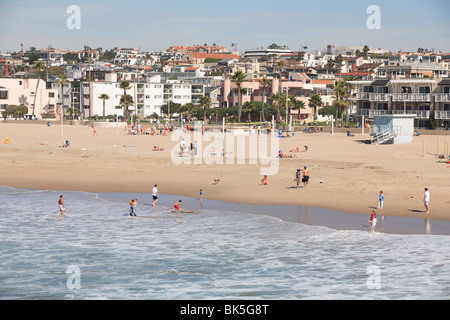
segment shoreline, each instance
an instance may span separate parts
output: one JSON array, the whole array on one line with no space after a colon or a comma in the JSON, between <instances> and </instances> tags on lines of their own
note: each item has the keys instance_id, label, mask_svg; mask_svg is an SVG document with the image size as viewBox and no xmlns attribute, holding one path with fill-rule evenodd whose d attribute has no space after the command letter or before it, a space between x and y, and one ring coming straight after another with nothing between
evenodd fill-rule
<instances>
[{"instance_id":1,"label":"shoreline","mask_svg":"<svg viewBox=\"0 0 450 320\"><path fill-rule=\"evenodd\" d=\"M200 199L179 195L173 195L161 194L156 207L163 206L167 206L171 209L172 204L181 199L185 210L217 210L262 215L275 218L287 222L319 227L324 227L340 231L346 231L351 230L371 232L369 221L369 216L353 213L344 212L328 209L312 207L302 207L283 205L256 205L235 203L218 200L204 199L204 205L202 209L199 200ZM379 221L375 229L375 233L413 235L417 234L438 235L450 235L450 221L444 220L435 220L410 217L386 217L381 221L381 215L378 216ZM147 206L152 207L152 196L148 193L143 194L141 193L134 194L128 193L97 193L98 197L110 201L127 203L130 198L136 197L138 200L138 206Z\"/></svg>"},{"instance_id":2,"label":"shoreline","mask_svg":"<svg viewBox=\"0 0 450 320\"><path fill-rule=\"evenodd\" d=\"M0 125L0 139L10 138L10 144L0 144L0 161L5 164L0 169L0 184L17 188L48 190L67 190L100 193L116 192L133 193L150 192L156 182L160 193L196 197L202 187L208 199L250 205L283 205L321 208L359 214L366 216L374 209L378 214L426 219L449 220L450 169L445 164L437 163L436 148L438 142L443 143L444 139L434 136L417 136L412 144L379 146L367 144L368 135L357 134L353 137L348 137L344 134L298 134L293 138L280 139L280 149L288 151L294 147L309 145L310 152L293 153L296 159L279 159L279 169L276 175L269 176L270 185L260 186L260 166L247 164L174 164L170 158L172 149L178 145L178 140L172 140L170 136L129 136L119 129L118 136L115 128L97 128L98 135L94 136L90 127L80 126L64 126L64 137L71 140L71 148L62 148L61 127L32 124L4 124ZM311 177L308 187L295 189L293 180L296 169L308 165ZM427 215L422 202L424 186L431 190L431 210ZM382 189L386 197L383 210L376 210L378 195ZM151 151L154 145L162 147L167 151L159 152ZM216 185L212 182L217 176L222 181Z\"/></svg>"},{"instance_id":3,"label":"shoreline","mask_svg":"<svg viewBox=\"0 0 450 320\"><path fill-rule=\"evenodd\" d=\"M7 186L3 187L21 190L46 191L59 191L63 194L70 192L83 192L96 195L101 199L123 204L127 209L128 201L133 198L138 198L138 216L143 207L154 208L166 207L171 208L174 203L181 199L183 209L198 212L205 210L212 210L261 215L278 219L285 222L318 227L324 227L339 231L362 231L371 233L369 221L369 215L364 215L317 207L309 207L286 205L264 205L239 203L203 198L203 208L198 198L183 195L165 194L159 194L159 199L156 207L152 206L153 199L151 193L104 192L100 192L65 190L48 190L24 188L18 188ZM378 214L378 222L375 229L375 233L384 234L409 235L450 235L450 221L415 217L385 216L382 220L382 214ZM70 197L65 196L66 203L70 208Z\"/></svg>"}]
</instances>

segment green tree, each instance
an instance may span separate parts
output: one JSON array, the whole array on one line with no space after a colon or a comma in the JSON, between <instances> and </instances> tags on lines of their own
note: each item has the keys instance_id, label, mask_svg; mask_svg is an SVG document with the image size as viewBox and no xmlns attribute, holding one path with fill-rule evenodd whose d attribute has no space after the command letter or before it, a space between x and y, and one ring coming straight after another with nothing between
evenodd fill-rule
<instances>
[{"instance_id":1,"label":"green tree","mask_svg":"<svg viewBox=\"0 0 450 320\"><path fill-rule=\"evenodd\" d=\"M110 99L109 95L105 93L101 94L98 98L103 100L103 120L105 120L106 113L105 102L106 100Z\"/></svg>"},{"instance_id":2,"label":"green tree","mask_svg":"<svg viewBox=\"0 0 450 320\"><path fill-rule=\"evenodd\" d=\"M128 94L126 96L124 95L123 94L120 100L120 103L126 111L126 118L124 114L124 117L125 121L129 120L128 119L128 110L130 106L134 106L134 100L132 96Z\"/></svg>"},{"instance_id":3,"label":"green tree","mask_svg":"<svg viewBox=\"0 0 450 320\"><path fill-rule=\"evenodd\" d=\"M181 118L185 118L185 117L189 118L196 110L196 109L195 105L191 102L190 102L181 106L178 110L179 113L181 113Z\"/></svg>"},{"instance_id":4,"label":"green tree","mask_svg":"<svg viewBox=\"0 0 450 320\"><path fill-rule=\"evenodd\" d=\"M163 114L167 115L170 120L172 116L172 114L180 112L178 111L181 107L181 104L172 102L170 102L166 104L164 104L161 108L161 110ZM169 109L169 104L170 103L170 107Z\"/></svg>"},{"instance_id":5,"label":"green tree","mask_svg":"<svg viewBox=\"0 0 450 320\"><path fill-rule=\"evenodd\" d=\"M368 57L368 53L370 50L369 46L365 45L363 48L364 57L366 58Z\"/></svg>"},{"instance_id":6,"label":"green tree","mask_svg":"<svg viewBox=\"0 0 450 320\"><path fill-rule=\"evenodd\" d=\"M325 117L328 116L330 116L336 114L336 108L332 105L328 105L323 107L318 110L318 114Z\"/></svg>"},{"instance_id":7,"label":"green tree","mask_svg":"<svg viewBox=\"0 0 450 320\"><path fill-rule=\"evenodd\" d=\"M277 123L279 123L281 114L281 109L280 111L281 104L280 100L281 96L282 84L282 70L286 63L284 60L279 60L277 64L279 72L279 92L277 110Z\"/></svg>"},{"instance_id":8,"label":"green tree","mask_svg":"<svg viewBox=\"0 0 450 320\"><path fill-rule=\"evenodd\" d=\"M127 123L128 120L128 106L129 106L126 102L128 101L123 97L127 97L127 90L129 90L132 88L129 81L123 80L125 81L121 81L120 86L120 88L124 90L124 93L121 99L122 104L123 102L124 114L124 118ZM133 102L134 103L130 105L132 105L135 103Z\"/></svg>"},{"instance_id":9,"label":"green tree","mask_svg":"<svg viewBox=\"0 0 450 320\"><path fill-rule=\"evenodd\" d=\"M301 100L295 100L295 101L292 107L294 110L298 110L298 120L300 120L300 110L305 108L305 102Z\"/></svg>"},{"instance_id":10,"label":"green tree","mask_svg":"<svg viewBox=\"0 0 450 320\"><path fill-rule=\"evenodd\" d=\"M434 111L430 111L429 118L429 127L431 130L435 130L436 128L435 115Z\"/></svg>"},{"instance_id":11,"label":"green tree","mask_svg":"<svg viewBox=\"0 0 450 320\"><path fill-rule=\"evenodd\" d=\"M271 81L265 77L262 78L264 79L259 80L259 81L263 88L262 91L262 102L261 106L262 116L262 121L265 122L265 114L264 107L265 101L266 87L267 89Z\"/></svg>"},{"instance_id":12,"label":"green tree","mask_svg":"<svg viewBox=\"0 0 450 320\"><path fill-rule=\"evenodd\" d=\"M313 108L313 112L314 112L313 118L316 119L317 117L317 113L318 109L322 106L322 101L321 96L317 94L312 94L309 100L309 106Z\"/></svg>"},{"instance_id":13,"label":"green tree","mask_svg":"<svg viewBox=\"0 0 450 320\"><path fill-rule=\"evenodd\" d=\"M64 85L67 83L69 83L69 81L67 77L63 72L59 77L61 78L57 80L57 83L60 84L61 88L61 97L62 101L61 110L61 117L64 118Z\"/></svg>"},{"instance_id":14,"label":"green tree","mask_svg":"<svg viewBox=\"0 0 450 320\"><path fill-rule=\"evenodd\" d=\"M241 120L242 108L242 101L241 86L245 79L246 79L247 75L243 72L241 70L237 70L231 77L232 80L237 84L238 88L238 122L242 121Z\"/></svg>"},{"instance_id":15,"label":"green tree","mask_svg":"<svg viewBox=\"0 0 450 320\"><path fill-rule=\"evenodd\" d=\"M252 102L245 102L243 106L243 112L247 112L248 114L248 122L251 122L251 115L256 109L255 104Z\"/></svg>"},{"instance_id":16,"label":"green tree","mask_svg":"<svg viewBox=\"0 0 450 320\"><path fill-rule=\"evenodd\" d=\"M207 110L211 105L211 101L210 97L206 96L202 96L200 99L199 103L201 108L202 108L204 113L203 114L203 120L206 124L206 120L207 114L206 116Z\"/></svg>"},{"instance_id":17,"label":"green tree","mask_svg":"<svg viewBox=\"0 0 450 320\"><path fill-rule=\"evenodd\" d=\"M74 119L75 116L79 116L81 113L81 111L77 108L75 108L71 107L67 109L66 112L70 114L68 115Z\"/></svg>"}]
</instances>

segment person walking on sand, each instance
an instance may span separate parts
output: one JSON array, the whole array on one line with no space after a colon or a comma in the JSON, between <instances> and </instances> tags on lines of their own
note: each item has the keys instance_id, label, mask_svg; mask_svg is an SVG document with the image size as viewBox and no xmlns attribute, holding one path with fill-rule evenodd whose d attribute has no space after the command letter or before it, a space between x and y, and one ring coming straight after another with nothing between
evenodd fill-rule
<instances>
[{"instance_id":1,"label":"person walking on sand","mask_svg":"<svg viewBox=\"0 0 450 320\"><path fill-rule=\"evenodd\" d=\"M301 170L299 169L297 169L295 177L294 182L296 182L297 186L298 189L299 187L299 186L301 178Z\"/></svg>"},{"instance_id":2,"label":"person walking on sand","mask_svg":"<svg viewBox=\"0 0 450 320\"><path fill-rule=\"evenodd\" d=\"M424 197L423 202L426 209L426 212L424 213L429 213L429 205L430 197L430 193L428 189L429 188L425 188Z\"/></svg>"},{"instance_id":3,"label":"person walking on sand","mask_svg":"<svg viewBox=\"0 0 450 320\"><path fill-rule=\"evenodd\" d=\"M59 210L59 214L62 215L66 210L64 203L63 196L64 195L60 195L59 201L58 202Z\"/></svg>"},{"instance_id":4,"label":"person walking on sand","mask_svg":"<svg viewBox=\"0 0 450 320\"><path fill-rule=\"evenodd\" d=\"M158 200L158 195L157 184L155 184L153 189L152 190L153 201L152 205L155 206L155 204Z\"/></svg>"},{"instance_id":5,"label":"person walking on sand","mask_svg":"<svg viewBox=\"0 0 450 320\"><path fill-rule=\"evenodd\" d=\"M309 181L309 173L307 169L307 166L304 166L304 168L302 172L302 181L304 185L304 187L305 189Z\"/></svg>"},{"instance_id":6,"label":"person walking on sand","mask_svg":"<svg viewBox=\"0 0 450 320\"><path fill-rule=\"evenodd\" d=\"M384 200L384 196L383 191L380 191L378 205L377 209L383 209Z\"/></svg>"},{"instance_id":7,"label":"person walking on sand","mask_svg":"<svg viewBox=\"0 0 450 320\"><path fill-rule=\"evenodd\" d=\"M375 227L378 220L377 219L376 214L373 210L372 213L369 221L370 221L372 232L374 232Z\"/></svg>"},{"instance_id":8,"label":"person walking on sand","mask_svg":"<svg viewBox=\"0 0 450 320\"><path fill-rule=\"evenodd\" d=\"M199 200L200 199L201 206L203 209L203 192L201 188L200 190L200 196Z\"/></svg>"}]
</instances>

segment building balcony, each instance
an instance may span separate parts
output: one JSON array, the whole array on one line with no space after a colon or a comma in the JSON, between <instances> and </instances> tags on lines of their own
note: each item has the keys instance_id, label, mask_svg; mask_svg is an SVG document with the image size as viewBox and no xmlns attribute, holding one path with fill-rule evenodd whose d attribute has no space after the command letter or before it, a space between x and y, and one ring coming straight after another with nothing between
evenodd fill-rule
<instances>
[{"instance_id":1,"label":"building balcony","mask_svg":"<svg viewBox=\"0 0 450 320\"><path fill-rule=\"evenodd\" d=\"M387 102L389 99L389 94L385 93L370 93L369 96L369 101L382 102Z\"/></svg>"},{"instance_id":2,"label":"building balcony","mask_svg":"<svg viewBox=\"0 0 450 320\"><path fill-rule=\"evenodd\" d=\"M448 93L436 93L438 94L434 94L435 100L435 102L450 102L450 94Z\"/></svg>"},{"instance_id":3,"label":"building balcony","mask_svg":"<svg viewBox=\"0 0 450 320\"><path fill-rule=\"evenodd\" d=\"M392 111L384 110L377 110L358 108L356 111L356 115L359 116L364 116L370 118L372 118L377 115L400 114L412 114L416 115L416 119L429 119L430 115L430 111L428 110L406 110L406 112L403 110L390 110ZM436 112L435 113L435 118L437 119L449 119L447 118L441 118L442 117L446 117L450 116L450 111L438 111ZM440 114L438 115L437 114L438 112Z\"/></svg>"},{"instance_id":4,"label":"building balcony","mask_svg":"<svg viewBox=\"0 0 450 320\"><path fill-rule=\"evenodd\" d=\"M431 94L410 93L393 93L392 96L392 101L395 102L405 102L403 101L410 102L431 102Z\"/></svg>"},{"instance_id":5,"label":"building balcony","mask_svg":"<svg viewBox=\"0 0 450 320\"><path fill-rule=\"evenodd\" d=\"M444 120L450 120L450 111L435 111L435 119Z\"/></svg>"}]
</instances>

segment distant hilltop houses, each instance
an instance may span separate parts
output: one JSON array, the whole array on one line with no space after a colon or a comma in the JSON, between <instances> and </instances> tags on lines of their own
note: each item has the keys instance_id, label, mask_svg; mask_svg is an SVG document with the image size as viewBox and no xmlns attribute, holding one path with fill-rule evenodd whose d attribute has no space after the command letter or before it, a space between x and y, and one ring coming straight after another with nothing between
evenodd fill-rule
<instances>
[{"instance_id":1,"label":"distant hilltop houses","mask_svg":"<svg viewBox=\"0 0 450 320\"><path fill-rule=\"evenodd\" d=\"M9 53L0 53L0 111L5 118L59 119L70 114L72 118L125 117L125 111L140 119L179 116L179 112L168 112L168 106L172 104L172 111L185 105L208 109L208 114L224 114L235 116L235 109L252 106L252 111L240 120L267 120L258 107L267 104L276 109L280 100L290 98L282 107L288 106L286 114L277 114L278 120L289 117L304 123L327 119L334 115L351 117L356 120L369 119L380 114L408 113L416 115L415 126L422 128L430 127L447 128L450 124L450 83L449 76L450 54L421 48L414 52L395 52L367 46L339 47L330 44L323 50L309 50L302 45L300 51L273 44L267 47L248 49L242 52L237 51L237 45L233 44L230 49L224 46L203 44L190 46L174 45L161 52L146 51L132 47L118 47L111 49L85 47L79 51L49 48L45 49L32 48ZM337 87L342 89L345 82L347 91L346 101L339 101L336 94Z\"/></svg>"}]
</instances>

